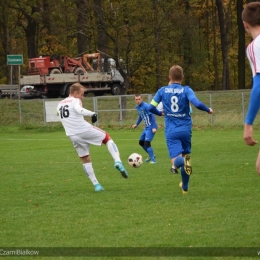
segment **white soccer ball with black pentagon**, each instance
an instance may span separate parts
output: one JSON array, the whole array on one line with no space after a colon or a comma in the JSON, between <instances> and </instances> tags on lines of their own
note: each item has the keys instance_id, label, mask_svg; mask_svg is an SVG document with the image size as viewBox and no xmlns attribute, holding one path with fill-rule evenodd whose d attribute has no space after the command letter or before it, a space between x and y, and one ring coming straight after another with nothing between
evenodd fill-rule
<instances>
[{"instance_id":1,"label":"white soccer ball with black pentagon","mask_svg":"<svg viewBox=\"0 0 260 260\"><path fill-rule=\"evenodd\" d=\"M137 168L141 166L143 162L142 157L140 154L136 153L132 153L128 158L128 161L129 165L135 168Z\"/></svg>"}]
</instances>

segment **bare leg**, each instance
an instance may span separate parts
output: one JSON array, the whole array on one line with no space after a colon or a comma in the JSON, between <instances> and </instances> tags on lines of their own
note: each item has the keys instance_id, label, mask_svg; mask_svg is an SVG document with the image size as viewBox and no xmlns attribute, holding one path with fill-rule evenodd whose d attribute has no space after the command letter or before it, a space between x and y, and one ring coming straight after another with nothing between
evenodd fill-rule
<instances>
[{"instance_id":1,"label":"bare leg","mask_svg":"<svg viewBox=\"0 0 260 260\"><path fill-rule=\"evenodd\" d=\"M256 163L256 170L259 175L260 175L260 148L259 151Z\"/></svg>"}]
</instances>

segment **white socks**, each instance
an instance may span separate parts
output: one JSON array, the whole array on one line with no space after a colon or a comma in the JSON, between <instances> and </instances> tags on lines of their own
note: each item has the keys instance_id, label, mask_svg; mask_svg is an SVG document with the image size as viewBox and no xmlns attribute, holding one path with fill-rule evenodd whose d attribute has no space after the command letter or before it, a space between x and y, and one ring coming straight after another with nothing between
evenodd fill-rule
<instances>
[{"instance_id":1,"label":"white socks","mask_svg":"<svg viewBox=\"0 0 260 260\"><path fill-rule=\"evenodd\" d=\"M121 162L120 155L118 149L116 145L113 141L114 140L110 140L106 143L108 150L112 156L115 162Z\"/></svg>"},{"instance_id":2,"label":"white socks","mask_svg":"<svg viewBox=\"0 0 260 260\"><path fill-rule=\"evenodd\" d=\"M93 167L92 166L92 162L87 163L83 164L83 168L86 174L89 178L93 185L97 184L99 183L97 179L96 178Z\"/></svg>"}]
</instances>

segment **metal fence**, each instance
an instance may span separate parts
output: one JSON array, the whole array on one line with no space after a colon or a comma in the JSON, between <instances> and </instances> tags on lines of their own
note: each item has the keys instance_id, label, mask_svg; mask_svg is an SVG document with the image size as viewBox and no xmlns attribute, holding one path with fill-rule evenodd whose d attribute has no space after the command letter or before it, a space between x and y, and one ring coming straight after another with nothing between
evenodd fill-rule
<instances>
[{"instance_id":1,"label":"metal fence","mask_svg":"<svg viewBox=\"0 0 260 260\"><path fill-rule=\"evenodd\" d=\"M208 106L213 108L214 114L210 115L193 107L192 121L194 126L232 126L243 125L245 116L247 111L248 103L250 94L250 90L238 91L203 92L196 92L197 98ZM98 119L97 126L126 126L130 126L136 122L137 116L137 112L135 108L134 95L127 95L125 96L113 96L91 97L85 97L83 101L83 106L87 109L98 112ZM45 101L55 101L57 102L62 99L43 99L21 100L11 100L6 98L0 100L0 125L17 125L21 124L45 126L55 124L61 124L58 122L47 122ZM153 96L152 94L142 94L144 101L150 103ZM164 126L163 117L157 117L157 124ZM260 115L258 115L254 124L259 125L260 119ZM90 121L90 117L85 119Z\"/></svg>"}]
</instances>

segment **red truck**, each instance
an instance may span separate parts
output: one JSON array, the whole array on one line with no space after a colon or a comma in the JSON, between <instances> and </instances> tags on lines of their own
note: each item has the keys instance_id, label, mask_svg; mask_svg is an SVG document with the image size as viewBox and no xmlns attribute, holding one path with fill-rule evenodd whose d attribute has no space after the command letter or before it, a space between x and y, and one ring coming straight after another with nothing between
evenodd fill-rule
<instances>
[{"instance_id":1,"label":"red truck","mask_svg":"<svg viewBox=\"0 0 260 260\"><path fill-rule=\"evenodd\" d=\"M98 96L104 95L106 93L110 93L113 95L121 95L124 87L124 79L116 68L114 60L110 58L106 59L101 59L99 53L93 53L91 54L85 54L82 56L77 58L73 58L66 56L60 56L56 55L48 56L41 56L37 58L29 59L28 75L25 75L20 78L20 86L31 85L35 87L29 93L34 97L43 97L45 96L50 98L65 97L69 95L69 88L73 83L80 82L85 88L85 92L91 92Z\"/></svg>"}]
</instances>

